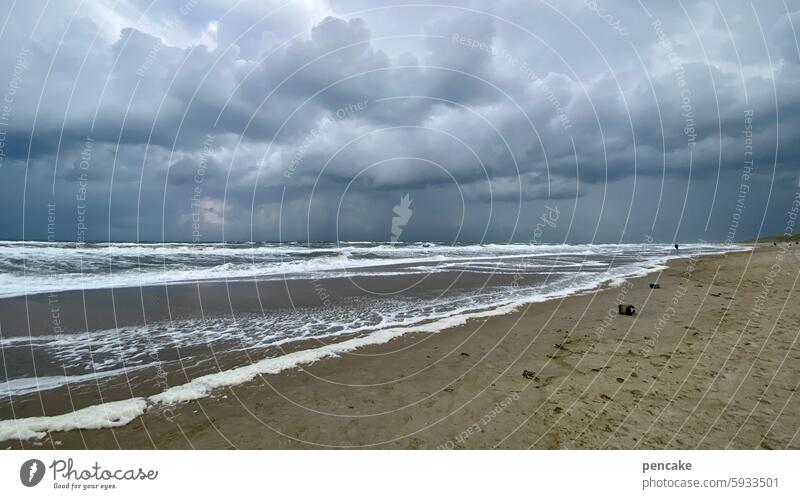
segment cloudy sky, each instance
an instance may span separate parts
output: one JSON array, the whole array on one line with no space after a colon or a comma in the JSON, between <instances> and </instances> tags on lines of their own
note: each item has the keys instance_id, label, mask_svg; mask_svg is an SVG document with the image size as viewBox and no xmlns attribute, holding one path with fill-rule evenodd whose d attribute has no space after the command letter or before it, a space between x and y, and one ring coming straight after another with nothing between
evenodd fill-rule
<instances>
[{"instance_id":1,"label":"cloudy sky","mask_svg":"<svg viewBox=\"0 0 800 499\"><path fill-rule=\"evenodd\" d=\"M412 203L399 240L581 242L739 240L786 231L800 170L800 0L627 1L596 0L449 2L421 5L403 1L331 0L180 0L8 1L0 5L0 238L78 240L390 240L395 207L406 194Z\"/></svg>"}]
</instances>

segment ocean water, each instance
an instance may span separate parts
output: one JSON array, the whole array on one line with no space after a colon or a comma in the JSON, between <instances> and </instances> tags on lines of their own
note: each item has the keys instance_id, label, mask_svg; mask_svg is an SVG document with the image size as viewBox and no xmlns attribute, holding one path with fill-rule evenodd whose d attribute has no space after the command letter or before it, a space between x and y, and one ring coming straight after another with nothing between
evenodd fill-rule
<instances>
[{"instance_id":1,"label":"ocean water","mask_svg":"<svg viewBox=\"0 0 800 499\"><path fill-rule=\"evenodd\" d=\"M672 245L630 244L569 245L493 244L380 243L360 242L325 243L213 243L199 244L177 243L63 243L0 241L0 297L6 297L71 290L142 286L217 279L235 280L252 278L271 279L323 278L338 275L372 275L375 267L404 264L403 273L425 274L450 270L491 273L572 272L606 267L614 261L630 260L644 269L677 255ZM736 247L701 244L684 245L682 255L728 251Z\"/></svg>"},{"instance_id":2,"label":"ocean water","mask_svg":"<svg viewBox=\"0 0 800 499\"><path fill-rule=\"evenodd\" d=\"M147 369L173 370L215 359L216 355L240 352L249 360L159 390L145 398L130 399L99 411L93 406L80 407L71 424L68 413L57 418L29 418L21 427L19 421L0 421L0 440L21 435L32 439L55 427L93 427L111 425L91 420L93 415L108 419L110 410L122 410L125 419L156 404L169 404L207 396L216 388L242 383L262 373L274 373L370 344L383 343L410 331L434 333L475 318L509 313L529 303L567 296L657 270L670 258L742 250L739 246L704 244L683 245L679 255L671 245L644 244L566 245L496 244L450 245L430 243L374 243L358 242L310 244L242 243L209 244L61 243L0 242L0 297L8 298L26 295L94 289L158 286L174 283L228 281L312 281L320 284L337 278L393 280L439 276L438 285L421 289L414 285L392 293L367 292L326 301L324 305L265 309L250 313L192 317L96 330L71 330L58 334L0 334L0 407L20 397L87 384L97 385ZM467 274L474 285L446 285Z\"/></svg>"}]
</instances>

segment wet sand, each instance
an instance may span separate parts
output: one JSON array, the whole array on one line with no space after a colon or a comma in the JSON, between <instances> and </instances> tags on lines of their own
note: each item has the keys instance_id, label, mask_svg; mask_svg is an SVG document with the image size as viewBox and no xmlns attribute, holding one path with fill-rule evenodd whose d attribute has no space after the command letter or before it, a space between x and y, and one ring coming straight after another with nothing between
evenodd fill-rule
<instances>
[{"instance_id":1,"label":"wet sand","mask_svg":"<svg viewBox=\"0 0 800 499\"><path fill-rule=\"evenodd\" d=\"M174 406L153 406L141 417L121 428L53 433L43 441L4 441L1 448L314 448L337 447L378 448L624 448L800 448L800 300L797 293L800 257L797 246L767 246L750 252L672 261L668 270L596 292L532 305L521 311L432 334L410 334L383 345L363 348L351 353L215 392L212 397ZM637 316L617 316L616 302L636 304ZM658 281L661 289L650 289L648 283Z\"/></svg>"},{"instance_id":2,"label":"wet sand","mask_svg":"<svg viewBox=\"0 0 800 499\"><path fill-rule=\"evenodd\" d=\"M77 290L4 298L0 299L0 316L2 320L2 332L5 337L56 334L59 327L67 334L71 332L115 328L188 318L197 318L202 313L204 317L228 316L307 306L322 306L326 300L334 301L367 294L390 296L406 293L420 295L425 293L440 294L443 290L474 289L508 285L515 281L519 286L540 283L545 279L539 275L529 274L516 277L510 274L482 274L452 271L426 274L393 275L389 278L380 275L315 279L278 278L264 279L258 277L121 288ZM399 266L370 267L375 273L399 270Z\"/></svg>"},{"instance_id":3,"label":"wet sand","mask_svg":"<svg viewBox=\"0 0 800 499\"><path fill-rule=\"evenodd\" d=\"M412 297L424 302L449 294L508 286L513 282L520 286L536 286L548 277L535 274L515 275L460 272L396 275L399 266L380 266L371 270L392 274L390 278L383 276L334 277L316 280L299 278L282 280L253 278L231 281L218 280L132 288L100 289L43 294L0 299L0 313L3 338L56 336L67 343L71 336L83 331L108 330L113 333L91 345L92 358L66 366L47 349L25 347L3 350L0 359L0 373L9 379L28 378L35 372L38 379L68 375L72 377L83 376L91 379L51 389L0 398L0 420L62 414L105 402L152 396L201 376L252 364L266 358L275 358L292 352L322 347L328 342L339 342L365 334L339 334L329 340L295 339L277 346L244 348L239 340L202 342L191 347L143 342L140 347L153 351L144 356L147 367L129 358L127 366L116 365L112 371L125 371L117 375L92 377L94 371L86 369L86 361L103 361L103 341L122 345L127 338L117 339L118 329L150 325L144 335L173 326L186 328L198 335L201 324L223 318L228 326L238 319L241 328L250 328L253 336L262 336L266 332L245 324L246 319L276 312L286 314L306 309L316 310L355 298ZM190 321L188 325L176 326L183 318Z\"/></svg>"}]
</instances>

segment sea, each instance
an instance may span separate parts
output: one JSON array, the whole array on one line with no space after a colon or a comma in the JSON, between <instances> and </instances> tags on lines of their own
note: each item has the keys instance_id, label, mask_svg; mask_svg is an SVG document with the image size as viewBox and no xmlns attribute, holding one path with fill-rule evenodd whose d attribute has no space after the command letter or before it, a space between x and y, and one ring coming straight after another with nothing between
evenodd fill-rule
<instances>
[{"instance_id":1,"label":"sea","mask_svg":"<svg viewBox=\"0 0 800 499\"><path fill-rule=\"evenodd\" d=\"M49 430L120 426L154 407L211 397L217 389L250 381L260 374L280 372L412 333L434 334L472 320L515 312L529 304L621 284L626 279L658 271L672 258L746 250L743 246L714 244L681 244L679 252L670 244L475 244L351 242L305 243L228 242L224 243L80 243L1 241L0 246L0 302L6 301L0 320L0 420L0 438L42 438ZM115 320L100 327L63 322L24 320L33 299L63 307L65 303L82 303L85 314L87 298L105 291L143 297L161 290L193 287L224 297L231 307L225 311L204 310L202 298L195 309L173 314L169 299L159 305L169 312L155 320ZM70 412L21 417L13 404L39 399L48 393L69 393L73 401ZM236 302L253 299L259 305L237 311ZM279 289L288 299L269 299ZM119 386L133 383L137 387L120 391ZM294 300L291 290L303 290ZM140 306L129 299L126 306Z\"/></svg>"}]
</instances>

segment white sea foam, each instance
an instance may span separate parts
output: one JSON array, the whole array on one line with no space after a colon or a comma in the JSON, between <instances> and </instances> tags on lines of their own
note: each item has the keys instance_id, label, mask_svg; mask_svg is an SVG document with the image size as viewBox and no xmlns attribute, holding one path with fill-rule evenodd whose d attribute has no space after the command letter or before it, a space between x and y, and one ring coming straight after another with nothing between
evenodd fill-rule
<instances>
[{"instance_id":1,"label":"white sea foam","mask_svg":"<svg viewBox=\"0 0 800 499\"><path fill-rule=\"evenodd\" d=\"M34 417L0 421L0 441L16 439L20 440L39 439L43 438L47 432L96 429L123 426L144 413L148 403L142 398L133 398L125 400L112 402L91 406L66 414L54 416Z\"/></svg>"}]
</instances>

